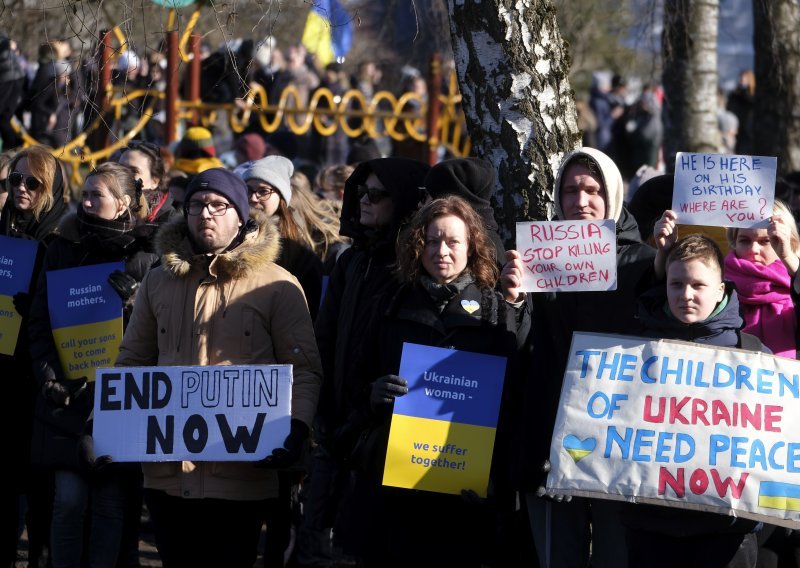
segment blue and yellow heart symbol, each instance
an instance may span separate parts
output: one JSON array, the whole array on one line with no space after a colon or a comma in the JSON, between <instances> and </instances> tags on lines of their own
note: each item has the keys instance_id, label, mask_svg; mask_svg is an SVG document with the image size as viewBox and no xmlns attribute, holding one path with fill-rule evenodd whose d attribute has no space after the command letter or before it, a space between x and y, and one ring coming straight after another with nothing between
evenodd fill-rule
<instances>
[{"instance_id":1,"label":"blue and yellow heart symbol","mask_svg":"<svg viewBox=\"0 0 800 568\"><path fill-rule=\"evenodd\" d=\"M596 446L596 439L591 437L581 441L577 436L569 434L563 439L563 445L567 452L576 463L587 456L592 453Z\"/></svg>"}]
</instances>

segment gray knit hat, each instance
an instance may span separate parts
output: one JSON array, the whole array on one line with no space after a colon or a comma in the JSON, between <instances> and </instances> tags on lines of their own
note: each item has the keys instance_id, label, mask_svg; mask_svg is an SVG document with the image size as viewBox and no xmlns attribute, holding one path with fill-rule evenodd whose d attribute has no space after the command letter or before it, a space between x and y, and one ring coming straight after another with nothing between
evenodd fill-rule
<instances>
[{"instance_id":1,"label":"gray knit hat","mask_svg":"<svg viewBox=\"0 0 800 568\"><path fill-rule=\"evenodd\" d=\"M257 179L265 182L271 185L280 192L287 205L290 204L292 194L291 185L291 179L294 169L292 162L287 158L280 156L268 156L251 163L250 167L245 170L242 177L245 182L251 179Z\"/></svg>"}]
</instances>

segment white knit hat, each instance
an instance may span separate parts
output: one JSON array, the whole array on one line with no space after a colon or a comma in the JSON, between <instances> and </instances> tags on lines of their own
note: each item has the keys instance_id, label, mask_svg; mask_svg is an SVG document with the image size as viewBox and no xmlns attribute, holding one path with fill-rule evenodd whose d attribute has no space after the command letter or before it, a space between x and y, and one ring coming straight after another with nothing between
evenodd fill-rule
<instances>
[{"instance_id":1,"label":"white knit hat","mask_svg":"<svg viewBox=\"0 0 800 568\"><path fill-rule=\"evenodd\" d=\"M292 194L291 185L291 177L294 171L294 166L290 160L281 156L267 156L251 163L250 167L241 175L245 182L251 179L257 179L265 182L271 185L280 192L287 205L290 204Z\"/></svg>"}]
</instances>

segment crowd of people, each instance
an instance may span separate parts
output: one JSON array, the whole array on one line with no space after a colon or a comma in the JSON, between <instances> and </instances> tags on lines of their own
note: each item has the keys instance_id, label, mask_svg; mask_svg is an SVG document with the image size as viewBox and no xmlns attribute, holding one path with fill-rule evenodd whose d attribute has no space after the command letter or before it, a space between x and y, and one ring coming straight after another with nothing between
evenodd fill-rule
<instances>
[{"instance_id":1,"label":"crowd of people","mask_svg":"<svg viewBox=\"0 0 800 568\"><path fill-rule=\"evenodd\" d=\"M24 518L30 567L137 566L141 511L146 506L163 566L252 566L257 559L262 528L266 522L265 565L622 567L626 566L769 567L797 565L800 541L796 531L713 513L548 494L543 485L573 331L665 338L797 356L800 245L795 218L797 174L780 179L768 228L727 230L727 255L715 240L701 234L679 235L669 198L674 177L653 171L629 201L625 183L646 163L657 169L660 140L631 142L639 154L621 148L614 121L625 120L622 131L648 137L659 102L658 89L646 88L636 106L624 102L625 81L618 77L593 93L594 143L564 155L553 187L556 219L615 221L617 284L615 291L526 294L522 289L523 266L520 252L503 245L490 201L496 184L495 165L477 158L452 158L432 166L399 154L384 158L380 147L342 139L313 154L313 140L264 135L254 126L235 138L224 160L209 128L192 126L172 149L161 145L154 132L132 142L86 174L81 188L70 188L66 165L44 144L9 150L0 155L3 204L0 235L37 243L31 287L12 298L22 323L14 355L2 355L10 404L4 415L10 480L3 484L1 564L13 565ZM152 366L292 364L291 430L281 446L256 462L176 461L122 463L94 451L94 383L90 377L68 378L58 357L50 315L50 271L121 261L107 282L122 301L124 333L115 366ZM487 497L466 490L457 496L382 485L393 404L408 392L408 380L399 373L404 342L504 357L506 363ZM310 92L321 83L299 47L282 52L239 44L224 49L249 54L260 64L245 70L272 92L290 80ZM208 78L230 64L208 52L206 98L228 100L240 96L241 81ZM76 70L50 45L38 66L52 89ZM30 132L56 146L60 111L39 115L28 106ZM367 62L359 68L354 82L365 93L377 86L376 66ZM131 52L119 64L118 80L134 82L142 62ZM0 125L5 148L18 145L14 132ZM0 37L0 74L12 45ZM329 79L345 89L341 69L329 68ZM0 78L25 82L15 70Z\"/></svg>"}]
</instances>

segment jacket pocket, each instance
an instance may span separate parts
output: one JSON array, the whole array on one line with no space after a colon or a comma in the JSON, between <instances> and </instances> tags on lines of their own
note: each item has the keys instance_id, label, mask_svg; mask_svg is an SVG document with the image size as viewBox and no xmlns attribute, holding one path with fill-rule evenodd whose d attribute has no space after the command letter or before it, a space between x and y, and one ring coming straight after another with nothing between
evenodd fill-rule
<instances>
[{"instance_id":1,"label":"jacket pocket","mask_svg":"<svg viewBox=\"0 0 800 568\"><path fill-rule=\"evenodd\" d=\"M143 463L142 468L144 475L150 478L157 479L169 478L178 476L181 470L181 462L152 462L148 463Z\"/></svg>"},{"instance_id":2,"label":"jacket pocket","mask_svg":"<svg viewBox=\"0 0 800 568\"><path fill-rule=\"evenodd\" d=\"M251 357L254 353L263 351L270 340L269 336L262 322L260 314L254 309L250 308L246 308L241 311L241 318L239 326L241 337L240 335L241 354L246 357Z\"/></svg>"},{"instance_id":3,"label":"jacket pocket","mask_svg":"<svg viewBox=\"0 0 800 568\"><path fill-rule=\"evenodd\" d=\"M257 467L251 462L211 462L211 475L218 478L248 481L254 481L267 477L268 471Z\"/></svg>"}]
</instances>

